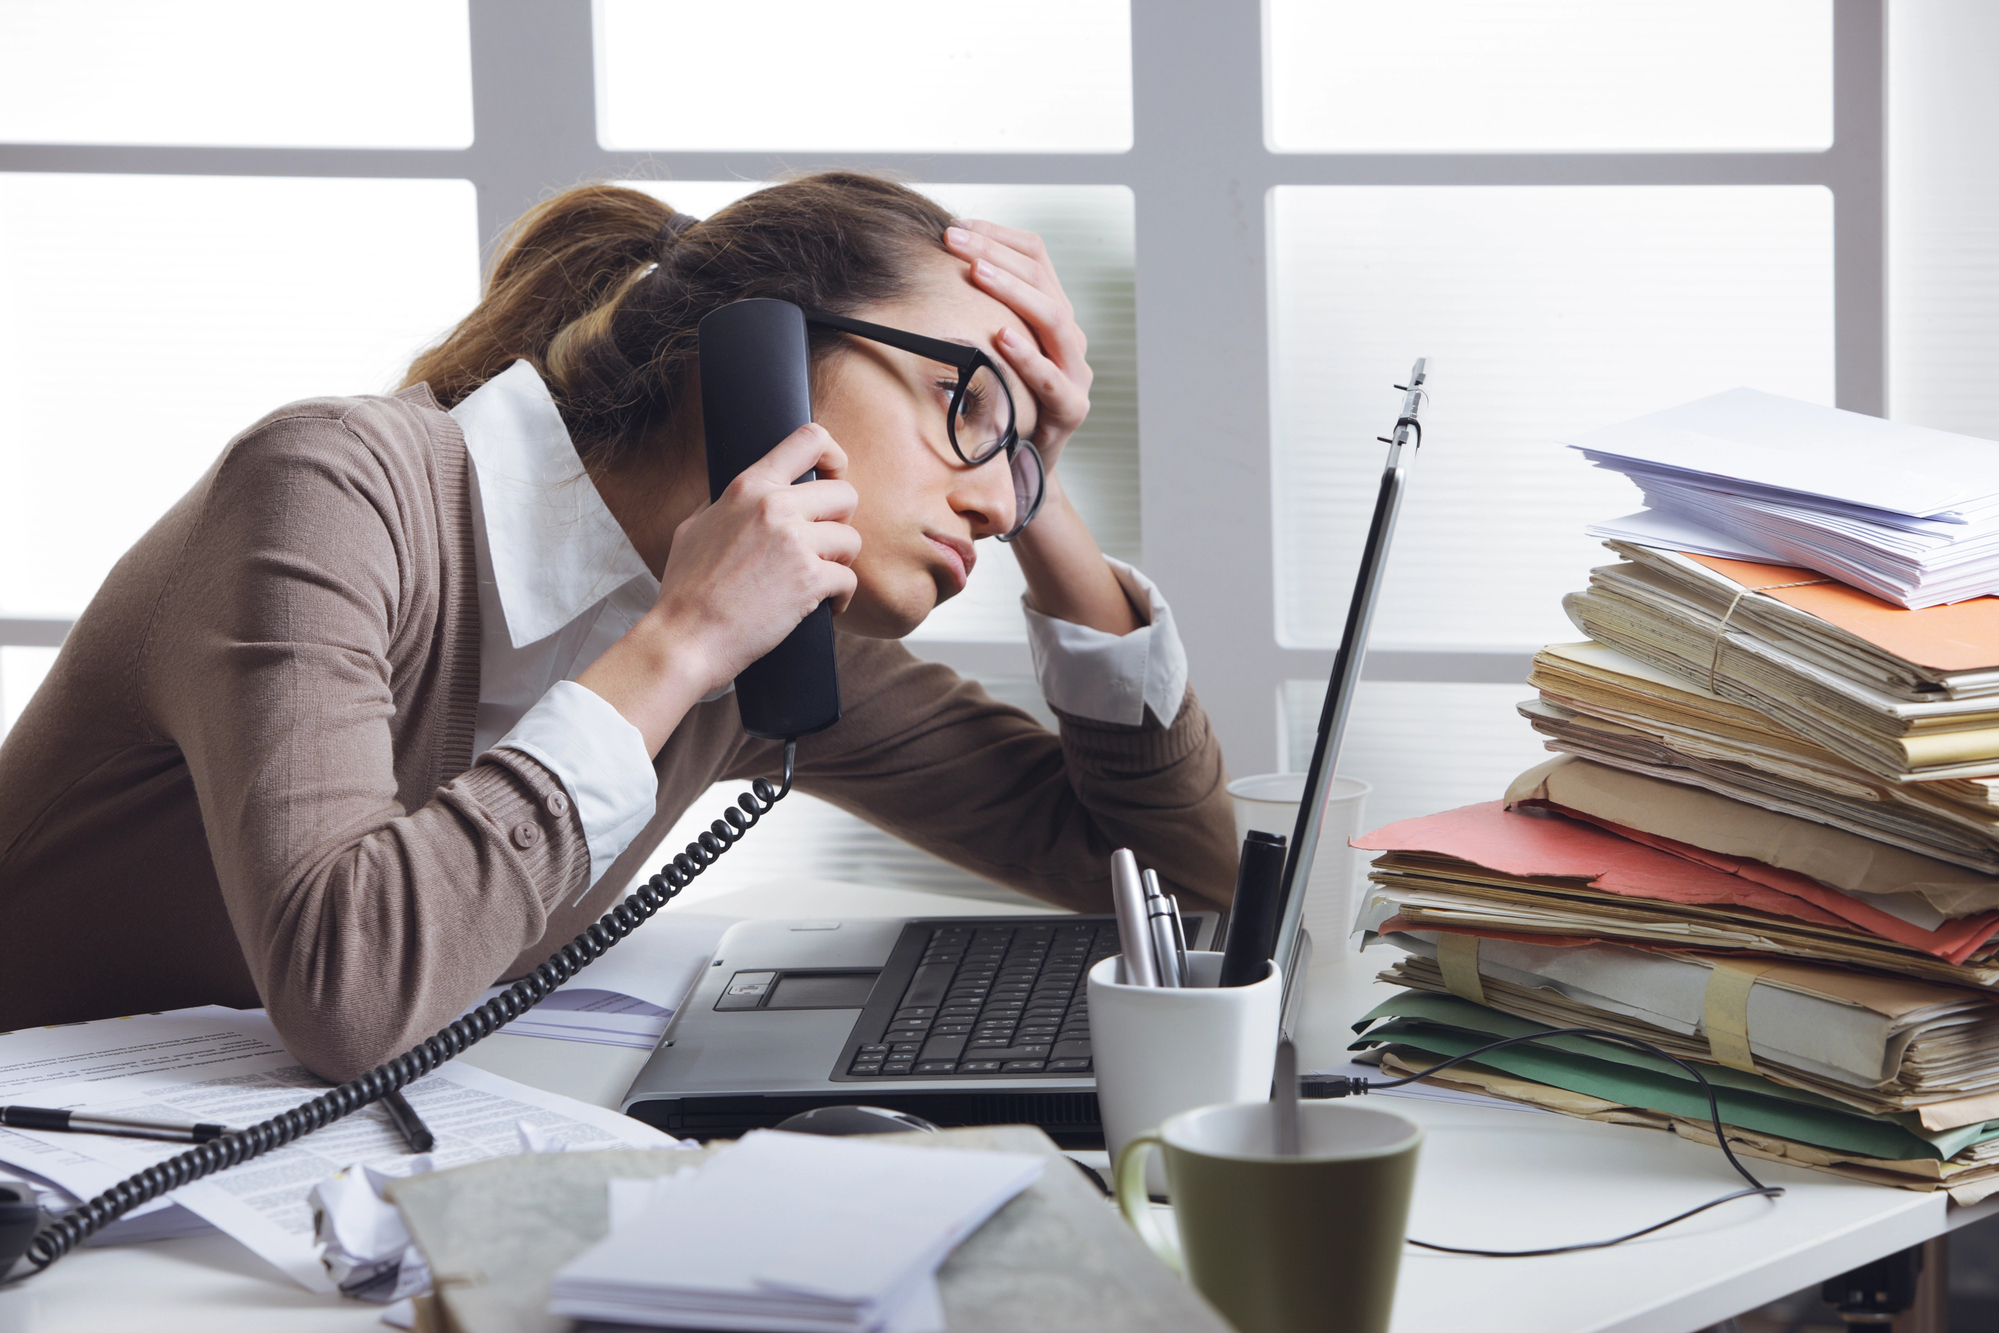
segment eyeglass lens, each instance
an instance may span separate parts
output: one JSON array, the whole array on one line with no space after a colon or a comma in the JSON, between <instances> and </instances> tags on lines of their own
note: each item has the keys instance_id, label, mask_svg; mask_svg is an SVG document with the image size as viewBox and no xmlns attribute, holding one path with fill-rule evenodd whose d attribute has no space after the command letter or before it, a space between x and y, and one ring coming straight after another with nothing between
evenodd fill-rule
<instances>
[{"instance_id":1,"label":"eyeglass lens","mask_svg":"<svg viewBox=\"0 0 1999 1333\"><path fill-rule=\"evenodd\" d=\"M991 364L980 364L975 368L958 396L951 424L954 444L967 462L980 463L991 457L1008 439L1014 427L1012 402L1003 381Z\"/></svg>"},{"instance_id":2,"label":"eyeglass lens","mask_svg":"<svg viewBox=\"0 0 1999 1333\"><path fill-rule=\"evenodd\" d=\"M1009 540L1018 535L1038 511L1043 498L1045 479L1042 461L1038 452L1028 441L1022 440L1009 460L1016 506L1013 526L1005 536Z\"/></svg>"}]
</instances>

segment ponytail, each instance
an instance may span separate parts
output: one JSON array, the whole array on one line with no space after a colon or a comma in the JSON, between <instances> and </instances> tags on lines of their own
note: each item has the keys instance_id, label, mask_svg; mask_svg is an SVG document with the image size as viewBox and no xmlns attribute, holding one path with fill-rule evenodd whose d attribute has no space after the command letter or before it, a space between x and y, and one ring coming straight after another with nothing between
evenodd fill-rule
<instances>
[{"instance_id":1,"label":"ponytail","mask_svg":"<svg viewBox=\"0 0 1999 1333\"><path fill-rule=\"evenodd\" d=\"M768 186L699 223L643 191L611 185L586 185L565 191L535 206L508 230L476 310L410 366L405 385L424 382L448 410L517 359L529 360L543 377L586 464L615 468L634 459L682 403L696 365L697 325L708 312L733 300L767 296L842 315L910 293L924 257L940 253L950 215L932 201L900 184L858 173L826 172ZM838 344L836 333L812 329L814 360Z\"/></svg>"}]
</instances>

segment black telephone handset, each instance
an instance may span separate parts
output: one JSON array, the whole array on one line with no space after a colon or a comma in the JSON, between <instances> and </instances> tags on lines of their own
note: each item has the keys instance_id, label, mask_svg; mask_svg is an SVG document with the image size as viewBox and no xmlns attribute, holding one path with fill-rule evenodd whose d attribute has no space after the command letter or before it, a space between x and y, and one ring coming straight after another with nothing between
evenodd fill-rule
<instances>
[{"instance_id":1,"label":"black telephone handset","mask_svg":"<svg viewBox=\"0 0 1999 1333\"><path fill-rule=\"evenodd\" d=\"M711 500L718 499L731 481L812 417L805 319L799 307L789 302L761 298L737 301L709 313L698 326L701 388ZM785 740L825 730L841 717L830 602L822 602L787 638L737 676L735 693L745 732L761 739ZM812 481L817 473L810 471L796 481Z\"/></svg>"}]
</instances>

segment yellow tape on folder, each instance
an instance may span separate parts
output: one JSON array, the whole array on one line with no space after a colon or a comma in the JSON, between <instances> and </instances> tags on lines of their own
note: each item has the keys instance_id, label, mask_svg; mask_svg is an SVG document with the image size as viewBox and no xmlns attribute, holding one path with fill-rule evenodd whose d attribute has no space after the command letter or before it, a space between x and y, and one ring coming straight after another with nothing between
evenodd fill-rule
<instances>
[{"instance_id":1,"label":"yellow tape on folder","mask_svg":"<svg viewBox=\"0 0 1999 1333\"><path fill-rule=\"evenodd\" d=\"M1445 986L1451 994L1481 1005L1487 1004L1481 981L1479 965L1480 941L1477 937L1439 932L1437 937L1438 963Z\"/></svg>"},{"instance_id":2,"label":"yellow tape on folder","mask_svg":"<svg viewBox=\"0 0 1999 1333\"><path fill-rule=\"evenodd\" d=\"M1712 1058L1719 1064L1746 1072L1757 1073L1749 1042L1747 1003L1754 984L1773 964L1751 964L1728 960L1712 960L1712 969L1704 996L1704 1029Z\"/></svg>"}]
</instances>

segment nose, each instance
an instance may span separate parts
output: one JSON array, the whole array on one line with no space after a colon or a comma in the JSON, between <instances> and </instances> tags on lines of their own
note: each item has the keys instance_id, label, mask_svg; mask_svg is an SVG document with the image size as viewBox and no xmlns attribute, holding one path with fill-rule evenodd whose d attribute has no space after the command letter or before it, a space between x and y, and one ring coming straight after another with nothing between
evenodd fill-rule
<instances>
[{"instance_id":1,"label":"nose","mask_svg":"<svg viewBox=\"0 0 1999 1333\"><path fill-rule=\"evenodd\" d=\"M953 510L968 520L973 538L1002 535L1011 530L1015 517L1016 499L1011 468L1003 454L977 466L959 465L955 468L950 502Z\"/></svg>"}]
</instances>

